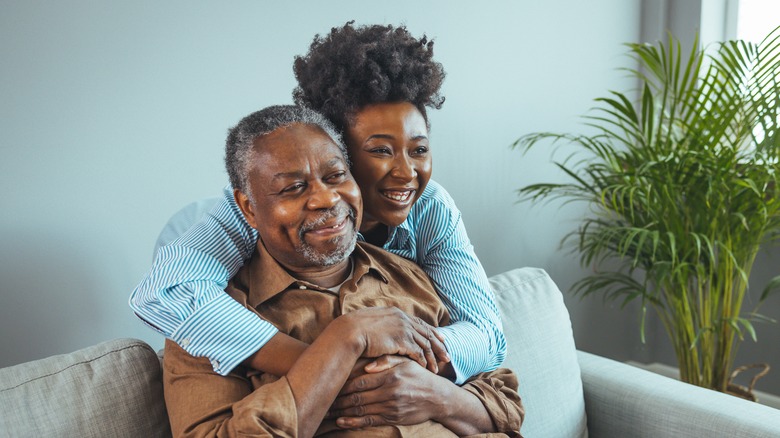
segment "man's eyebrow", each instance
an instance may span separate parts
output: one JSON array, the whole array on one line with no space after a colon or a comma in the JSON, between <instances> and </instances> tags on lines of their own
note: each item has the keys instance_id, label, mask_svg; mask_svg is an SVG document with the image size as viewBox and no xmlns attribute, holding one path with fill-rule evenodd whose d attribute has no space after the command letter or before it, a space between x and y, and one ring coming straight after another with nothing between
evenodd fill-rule
<instances>
[{"instance_id":1,"label":"man's eyebrow","mask_svg":"<svg viewBox=\"0 0 780 438\"><path fill-rule=\"evenodd\" d=\"M346 164L344 157L336 156L324 164L329 167L335 167L341 164Z\"/></svg>"},{"instance_id":2,"label":"man's eyebrow","mask_svg":"<svg viewBox=\"0 0 780 438\"><path fill-rule=\"evenodd\" d=\"M280 172L273 175L272 180L289 179L301 178L301 177L305 176L305 172L301 171L292 171L288 172ZM346 164L344 157L337 156L325 162L325 167L335 167L341 164Z\"/></svg>"},{"instance_id":3,"label":"man's eyebrow","mask_svg":"<svg viewBox=\"0 0 780 438\"><path fill-rule=\"evenodd\" d=\"M292 179L302 177L303 173L299 171L294 171L290 172L283 172L277 173L273 175L272 180L287 179Z\"/></svg>"},{"instance_id":4,"label":"man's eyebrow","mask_svg":"<svg viewBox=\"0 0 780 438\"><path fill-rule=\"evenodd\" d=\"M388 134L373 134L366 139L369 140L377 138L375 139L387 139L391 140L396 138L392 135ZM420 134L411 137L411 140L427 140L428 138L426 135Z\"/></svg>"}]
</instances>

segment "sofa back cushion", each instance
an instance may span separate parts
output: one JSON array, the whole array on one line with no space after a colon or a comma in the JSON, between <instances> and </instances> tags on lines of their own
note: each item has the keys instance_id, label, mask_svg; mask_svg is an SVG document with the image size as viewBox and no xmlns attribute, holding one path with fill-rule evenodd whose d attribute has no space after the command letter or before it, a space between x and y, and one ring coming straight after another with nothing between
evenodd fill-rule
<instances>
[{"instance_id":1,"label":"sofa back cushion","mask_svg":"<svg viewBox=\"0 0 780 438\"><path fill-rule=\"evenodd\" d=\"M569 315L560 291L544 270L535 268L523 268L506 272L490 278L502 316L504 329L508 345L508 354L503 366L513 370L519 377L519 391L527 413L521 431L524 436L530 438L578 438L587 437L587 426L582 383Z\"/></svg>"},{"instance_id":2,"label":"sofa back cushion","mask_svg":"<svg viewBox=\"0 0 780 438\"><path fill-rule=\"evenodd\" d=\"M164 404L160 364L156 353L143 341L128 339L117 339L86 348L69 354L59 355L6 368L0 370L0 437L40 436L109 437L124 436L151 437L170 437L171 433Z\"/></svg>"}]
</instances>

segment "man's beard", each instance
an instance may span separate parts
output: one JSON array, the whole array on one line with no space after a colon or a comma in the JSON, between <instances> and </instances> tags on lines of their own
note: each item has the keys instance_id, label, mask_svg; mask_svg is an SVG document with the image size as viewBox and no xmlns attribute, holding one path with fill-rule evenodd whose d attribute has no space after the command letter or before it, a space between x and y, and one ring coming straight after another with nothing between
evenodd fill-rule
<instances>
[{"instance_id":1,"label":"man's beard","mask_svg":"<svg viewBox=\"0 0 780 438\"><path fill-rule=\"evenodd\" d=\"M322 216L311 222L304 224L299 230L300 245L295 249L313 266L332 266L345 260L353 251L357 240L356 219L356 211L345 204L340 204L322 214ZM317 250L306 242L305 237L306 232L316 228L332 218L346 217L351 223L345 224L345 227L351 227L351 232L334 238L330 240L336 247L333 251L325 253Z\"/></svg>"}]
</instances>

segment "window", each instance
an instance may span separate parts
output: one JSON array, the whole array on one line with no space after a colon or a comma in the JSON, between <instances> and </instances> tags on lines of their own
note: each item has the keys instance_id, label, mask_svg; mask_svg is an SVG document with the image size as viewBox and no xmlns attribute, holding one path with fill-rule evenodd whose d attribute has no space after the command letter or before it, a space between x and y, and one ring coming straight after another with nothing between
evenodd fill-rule
<instances>
[{"instance_id":1,"label":"window","mask_svg":"<svg viewBox=\"0 0 780 438\"><path fill-rule=\"evenodd\" d=\"M740 0L737 9L737 26L736 33L737 39L758 43L774 29L780 25L780 1L776 0Z\"/></svg>"}]
</instances>

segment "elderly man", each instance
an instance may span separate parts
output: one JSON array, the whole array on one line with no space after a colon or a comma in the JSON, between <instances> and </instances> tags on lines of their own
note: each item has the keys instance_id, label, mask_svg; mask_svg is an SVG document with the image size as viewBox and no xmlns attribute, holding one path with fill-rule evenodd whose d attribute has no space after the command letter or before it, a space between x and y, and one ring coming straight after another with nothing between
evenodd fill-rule
<instances>
[{"instance_id":1,"label":"elderly man","mask_svg":"<svg viewBox=\"0 0 780 438\"><path fill-rule=\"evenodd\" d=\"M260 237L252 260L237 273L226 290L233 298L278 327L283 332L308 345L293 362L286 376L278 377L240 366L224 378L216 373L206 358L192 357L172 341L166 341L164 367L165 396L174 435L179 436L352 436L453 436L497 432L516 437L523 415L514 375L506 369L480 375L460 387L420 366L425 363L419 343L408 328L415 317L437 327L450 319L426 275L415 264L365 243L356 243L362 208L359 190L349 171L344 145L329 123L314 111L292 106L277 106L251 114L230 131L227 144L226 164L237 202L249 224L257 230ZM399 382L375 387L375 394L402 388L412 399L395 399L365 407L365 401L349 395L357 388L364 390L371 380L361 375L366 359L386 355L410 356L418 361L401 360L392 370L383 370ZM359 415L364 418L385 414L381 425L355 430L347 427L363 424L326 416L331 408L342 415ZM398 415L385 415L388 407Z\"/></svg>"}]
</instances>

